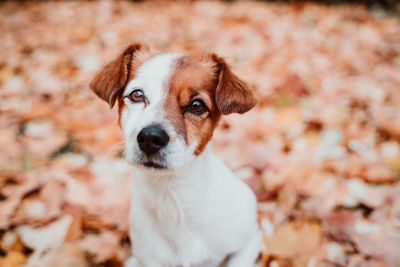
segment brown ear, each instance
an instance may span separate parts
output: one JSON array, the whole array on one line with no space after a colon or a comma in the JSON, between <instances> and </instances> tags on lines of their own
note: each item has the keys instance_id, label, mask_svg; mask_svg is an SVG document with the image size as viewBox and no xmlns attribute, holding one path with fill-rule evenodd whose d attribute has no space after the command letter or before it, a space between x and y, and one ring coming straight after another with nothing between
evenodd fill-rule
<instances>
[{"instance_id":1,"label":"brown ear","mask_svg":"<svg viewBox=\"0 0 400 267\"><path fill-rule=\"evenodd\" d=\"M109 103L110 107L113 107L119 94L121 93L121 91L126 85L130 79L132 74L132 67L135 56L135 53L143 48L143 45L136 43L138 44L133 44L127 47L123 53L116 59L106 65L93 79L90 84L90 88L101 98Z\"/></svg>"},{"instance_id":2,"label":"brown ear","mask_svg":"<svg viewBox=\"0 0 400 267\"><path fill-rule=\"evenodd\" d=\"M211 54L210 57L214 64L218 83L216 89L215 95L215 99L217 106L221 113L225 115L233 113L238 113L242 114L248 111L255 106L257 102L252 93L247 87L246 83L243 81L233 73L231 71L224 59L220 57L215 54Z\"/></svg>"}]
</instances>

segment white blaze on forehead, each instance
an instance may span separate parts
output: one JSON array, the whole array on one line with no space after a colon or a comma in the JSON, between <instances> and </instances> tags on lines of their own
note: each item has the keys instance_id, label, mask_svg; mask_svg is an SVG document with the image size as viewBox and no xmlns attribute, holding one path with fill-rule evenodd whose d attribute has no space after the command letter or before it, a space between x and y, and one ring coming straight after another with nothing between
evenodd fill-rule
<instances>
[{"instance_id":1,"label":"white blaze on forehead","mask_svg":"<svg viewBox=\"0 0 400 267\"><path fill-rule=\"evenodd\" d=\"M177 54L162 54L157 56L156 56L145 62L143 64L137 71L134 79L129 82L124 93L124 96L129 95L134 89L138 88L144 91L145 94L150 103L153 102L157 102L162 99L162 97L166 95L166 88L165 87L172 73L172 62L181 55Z\"/></svg>"},{"instance_id":2,"label":"white blaze on forehead","mask_svg":"<svg viewBox=\"0 0 400 267\"><path fill-rule=\"evenodd\" d=\"M162 123L161 122L164 116L164 101L168 92L169 79L173 72L173 62L181 55L177 54L160 54L146 61L137 70L134 78L127 85L123 95L127 96L134 90L139 89L143 91L146 99L146 106L142 103L130 103L129 99L125 98L127 110L123 112L122 116L123 126L123 131L125 136L138 133L143 128L152 124Z\"/></svg>"}]
</instances>

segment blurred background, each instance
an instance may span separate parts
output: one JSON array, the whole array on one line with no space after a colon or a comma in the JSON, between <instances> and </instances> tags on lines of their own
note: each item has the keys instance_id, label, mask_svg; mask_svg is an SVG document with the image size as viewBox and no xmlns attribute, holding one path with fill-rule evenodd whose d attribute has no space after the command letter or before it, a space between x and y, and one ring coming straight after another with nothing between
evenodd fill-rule
<instances>
[{"instance_id":1,"label":"blurred background","mask_svg":"<svg viewBox=\"0 0 400 267\"><path fill-rule=\"evenodd\" d=\"M0 266L114 266L120 266L130 253L128 230L129 179L130 167L121 156L123 150L116 109L111 110L90 91L88 84L95 72L121 52L129 43L139 41L149 44L155 51L182 52L197 56L209 51L214 51L225 57L239 76L249 84L260 102L256 108L242 116L232 115L224 117L214 135L213 150L254 190L259 201L259 222L264 235L264 246L258 266L400 266L400 234L400 6L397 0L375 1L270 1L105 1L7 1L0 4Z\"/></svg>"}]
</instances>

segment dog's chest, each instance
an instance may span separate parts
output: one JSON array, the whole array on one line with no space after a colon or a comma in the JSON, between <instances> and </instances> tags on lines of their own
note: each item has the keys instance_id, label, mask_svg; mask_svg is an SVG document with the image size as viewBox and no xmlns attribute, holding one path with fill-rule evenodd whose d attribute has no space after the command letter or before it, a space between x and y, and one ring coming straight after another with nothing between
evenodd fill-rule
<instances>
[{"instance_id":1,"label":"dog's chest","mask_svg":"<svg viewBox=\"0 0 400 267\"><path fill-rule=\"evenodd\" d=\"M150 254L155 252L162 262L169 262L172 266L185 264L194 265L202 263L206 260L215 258L214 253L208 244L205 231L203 226L205 217L199 205L199 196L195 193L179 192L173 191L161 192L158 194L152 194L148 192L140 194L140 200L135 198L132 202L131 218L133 223L131 232L133 243L141 249L147 247Z\"/></svg>"}]
</instances>

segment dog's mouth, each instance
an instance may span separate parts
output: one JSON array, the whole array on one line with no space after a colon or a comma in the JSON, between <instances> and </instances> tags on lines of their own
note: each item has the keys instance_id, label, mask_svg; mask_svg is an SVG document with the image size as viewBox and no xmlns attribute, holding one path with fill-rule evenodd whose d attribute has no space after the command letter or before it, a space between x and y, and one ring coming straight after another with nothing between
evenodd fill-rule
<instances>
[{"instance_id":1,"label":"dog's mouth","mask_svg":"<svg viewBox=\"0 0 400 267\"><path fill-rule=\"evenodd\" d=\"M148 161L144 162L141 164L149 168L156 169L167 169L167 166L153 162L154 161Z\"/></svg>"},{"instance_id":2,"label":"dog's mouth","mask_svg":"<svg viewBox=\"0 0 400 267\"><path fill-rule=\"evenodd\" d=\"M170 167L166 160L165 159L162 155L158 155L146 156L142 154L143 155L139 155L135 160L132 161L137 164L135 165L141 166L148 170L160 171L164 170L168 170Z\"/></svg>"}]
</instances>

